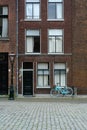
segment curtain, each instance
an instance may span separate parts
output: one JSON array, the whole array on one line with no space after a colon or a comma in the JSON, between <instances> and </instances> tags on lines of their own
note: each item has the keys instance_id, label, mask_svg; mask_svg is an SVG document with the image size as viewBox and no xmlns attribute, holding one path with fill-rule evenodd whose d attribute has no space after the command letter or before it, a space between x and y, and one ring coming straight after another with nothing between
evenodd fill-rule
<instances>
[{"instance_id":1,"label":"curtain","mask_svg":"<svg viewBox=\"0 0 87 130\"><path fill-rule=\"evenodd\" d=\"M40 14L39 4L34 4L34 9L33 7L34 14L33 12L34 18L38 19L40 15L39 12Z\"/></svg>"},{"instance_id":2,"label":"curtain","mask_svg":"<svg viewBox=\"0 0 87 130\"><path fill-rule=\"evenodd\" d=\"M49 40L49 51L50 53L54 53L55 51L55 37L50 37Z\"/></svg>"},{"instance_id":3,"label":"curtain","mask_svg":"<svg viewBox=\"0 0 87 130\"><path fill-rule=\"evenodd\" d=\"M62 8L62 3L58 3L57 6L57 19L59 19L63 18L62 13L63 15Z\"/></svg>"},{"instance_id":4,"label":"curtain","mask_svg":"<svg viewBox=\"0 0 87 130\"><path fill-rule=\"evenodd\" d=\"M58 53L62 52L62 38L60 37L59 36L56 40L56 52L60 52Z\"/></svg>"},{"instance_id":5,"label":"curtain","mask_svg":"<svg viewBox=\"0 0 87 130\"><path fill-rule=\"evenodd\" d=\"M27 42L26 40L27 43L27 47L26 45L27 52L33 52L34 44L34 39L31 37L27 37Z\"/></svg>"},{"instance_id":6,"label":"curtain","mask_svg":"<svg viewBox=\"0 0 87 130\"><path fill-rule=\"evenodd\" d=\"M7 37L8 31L8 19L7 18L3 18L2 21L2 37ZM8 8L7 7L3 7L3 15L8 15Z\"/></svg>"}]
</instances>

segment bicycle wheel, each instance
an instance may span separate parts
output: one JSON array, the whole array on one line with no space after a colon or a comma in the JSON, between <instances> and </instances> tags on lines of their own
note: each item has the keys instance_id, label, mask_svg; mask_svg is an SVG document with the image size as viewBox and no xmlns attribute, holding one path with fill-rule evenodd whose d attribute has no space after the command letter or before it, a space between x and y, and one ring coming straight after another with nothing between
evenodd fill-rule
<instances>
[{"instance_id":1,"label":"bicycle wheel","mask_svg":"<svg viewBox=\"0 0 87 130\"><path fill-rule=\"evenodd\" d=\"M73 89L69 87L67 87L67 94L68 96L72 96L73 94Z\"/></svg>"},{"instance_id":2,"label":"bicycle wheel","mask_svg":"<svg viewBox=\"0 0 87 130\"><path fill-rule=\"evenodd\" d=\"M56 89L51 89L50 94L52 96L57 96L58 95L58 91L54 90Z\"/></svg>"}]
</instances>

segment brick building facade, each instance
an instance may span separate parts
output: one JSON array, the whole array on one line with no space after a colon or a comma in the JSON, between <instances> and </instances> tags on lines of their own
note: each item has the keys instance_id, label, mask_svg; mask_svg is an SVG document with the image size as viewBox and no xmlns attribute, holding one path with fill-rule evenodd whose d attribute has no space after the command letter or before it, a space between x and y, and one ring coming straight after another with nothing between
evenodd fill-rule
<instances>
[{"instance_id":1,"label":"brick building facade","mask_svg":"<svg viewBox=\"0 0 87 130\"><path fill-rule=\"evenodd\" d=\"M1 28L0 26L0 52L6 53L7 57L13 51L16 55L14 71L14 84L19 95L26 95L45 94L49 94L50 90L56 83L60 83L61 87L66 85L70 86L74 86L78 88L78 92L82 93L82 90L85 88L86 91L86 74L87 76L86 67L86 32L87 34L86 27L86 12L87 1L80 2L77 0L69 0L67 3L67 0L17 0L14 2L10 0L3 0L3 2L0 1L0 15L8 19L8 33L7 37L2 37L2 26L0 21ZM11 71L7 71L7 85L9 88L10 80L10 72ZM1 13L2 7L8 7L7 12L4 16ZM8 58L7 59L7 65L9 70L10 66ZM3 19L3 23L5 22ZM1 67L4 63L1 65L0 63ZM6 92L7 92L7 87Z\"/></svg>"},{"instance_id":2,"label":"brick building facade","mask_svg":"<svg viewBox=\"0 0 87 130\"><path fill-rule=\"evenodd\" d=\"M9 56L11 53L12 51L15 55L16 53L16 2L11 0L4 0L2 1L0 0L0 95L7 95L8 93L8 89L10 85L10 80L11 70L9 60ZM13 76L14 80L15 86L16 84L16 67L15 65L14 78ZM15 64L16 66L16 61Z\"/></svg>"},{"instance_id":3,"label":"brick building facade","mask_svg":"<svg viewBox=\"0 0 87 130\"><path fill-rule=\"evenodd\" d=\"M72 77L72 81L73 85L77 87L78 89L78 93L82 94L84 94L82 93L87 94L87 64L86 66L87 62L87 1L85 0L81 1L77 0L72 0L72 11L73 9L72 14L72 51L73 55L72 60L72 70L73 68Z\"/></svg>"},{"instance_id":4,"label":"brick building facade","mask_svg":"<svg viewBox=\"0 0 87 130\"><path fill-rule=\"evenodd\" d=\"M53 86L55 83L59 82L61 86L65 86L66 84L71 85L72 85L71 76L72 69L71 64L72 50L72 41L71 37L72 33L71 24L72 20L71 13L71 0L69 0L68 4L67 5L67 0L47 0L33 0L35 1L29 0L19 0L19 43L18 41L19 46L18 50L19 58L19 70L20 74L19 85L19 93L24 95L45 94L50 92L50 90Z\"/></svg>"}]
</instances>

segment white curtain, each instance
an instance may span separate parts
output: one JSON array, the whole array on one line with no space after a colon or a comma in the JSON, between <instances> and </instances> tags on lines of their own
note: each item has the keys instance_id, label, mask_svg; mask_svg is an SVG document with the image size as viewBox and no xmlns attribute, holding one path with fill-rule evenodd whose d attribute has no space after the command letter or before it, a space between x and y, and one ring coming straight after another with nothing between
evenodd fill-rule
<instances>
[{"instance_id":1,"label":"white curtain","mask_svg":"<svg viewBox=\"0 0 87 130\"><path fill-rule=\"evenodd\" d=\"M66 78L65 71L63 72L62 70L61 75L61 86L65 86L66 84Z\"/></svg>"},{"instance_id":2,"label":"white curtain","mask_svg":"<svg viewBox=\"0 0 87 130\"><path fill-rule=\"evenodd\" d=\"M59 73L57 73L54 78L56 80L54 81L55 85L58 83L60 83L59 78Z\"/></svg>"},{"instance_id":3,"label":"white curtain","mask_svg":"<svg viewBox=\"0 0 87 130\"><path fill-rule=\"evenodd\" d=\"M26 4L26 17L28 18L32 18L32 4Z\"/></svg>"},{"instance_id":4,"label":"white curtain","mask_svg":"<svg viewBox=\"0 0 87 130\"><path fill-rule=\"evenodd\" d=\"M32 53L33 52L34 44L34 39L31 37L27 37L26 41L27 39L26 43L27 41L27 47L26 45L27 52L31 52Z\"/></svg>"},{"instance_id":5,"label":"white curtain","mask_svg":"<svg viewBox=\"0 0 87 130\"><path fill-rule=\"evenodd\" d=\"M40 9L39 8L39 4L34 4L34 9L33 7L34 12L33 16L34 14L34 18L38 19L39 17Z\"/></svg>"},{"instance_id":6,"label":"white curtain","mask_svg":"<svg viewBox=\"0 0 87 130\"><path fill-rule=\"evenodd\" d=\"M38 76L38 86L42 87L43 85L43 78L40 74L40 76Z\"/></svg>"},{"instance_id":7,"label":"white curtain","mask_svg":"<svg viewBox=\"0 0 87 130\"><path fill-rule=\"evenodd\" d=\"M59 36L56 40L56 52L61 53L62 51L62 38L60 37Z\"/></svg>"},{"instance_id":8,"label":"white curtain","mask_svg":"<svg viewBox=\"0 0 87 130\"><path fill-rule=\"evenodd\" d=\"M62 19L63 17L63 12L62 3L58 3L57 6L57 17L58 19Z\"/></svg>"},{"instance_id":9,"label":"white curtain","mask_svg":"<svg viewBox=\"0 0 87 130\"><path fill-rule=\"evenodd\" d=\"M3 18L2 21L2 37L7 37L8 33L8 19L7 18ZM7 7L3 7L3 15L8 15L8 8Z\"/></svg>"},{"instance_id":10,"label":"white curtain","mask_svg":"<svg viewBox=\"0 0 87 130\"><path fill-rule=\"evenodd\" d=\"M49 53L54 53L55 51L55 37L50 37L49 40Z\"/></svg>"}]
</instances>

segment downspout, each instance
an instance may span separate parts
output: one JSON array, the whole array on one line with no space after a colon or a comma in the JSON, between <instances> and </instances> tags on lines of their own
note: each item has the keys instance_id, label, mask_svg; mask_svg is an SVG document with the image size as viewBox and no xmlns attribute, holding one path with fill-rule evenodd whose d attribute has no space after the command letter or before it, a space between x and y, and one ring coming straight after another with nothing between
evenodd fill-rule
<instances>
[{"instance_id":1,"label":"downspout","mask_svg":"<svg viewBox=\"0 0 87 130\"><path fill-rule=\"evenodd\" d=\"M17 69L16 67L17 72L16 81L16 90L17 88L16 92L17 96L18 96L18 0L16 0L16 63Z\"/></svg>"}]
</instances>

